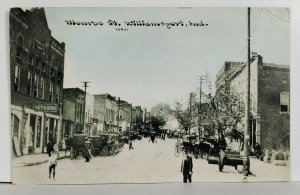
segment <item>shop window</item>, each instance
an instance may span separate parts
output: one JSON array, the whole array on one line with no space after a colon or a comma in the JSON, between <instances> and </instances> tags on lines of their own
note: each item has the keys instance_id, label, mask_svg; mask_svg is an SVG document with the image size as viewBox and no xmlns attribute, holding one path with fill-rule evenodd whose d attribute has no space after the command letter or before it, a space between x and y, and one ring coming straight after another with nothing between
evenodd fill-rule
<instances>
[{"instance_id":1,"label":"shop window","mask_svg":"<svg viewBox=\"0 0 300 195\"><path fill-rule=\"evenodd\" d=\"M15 91L19 92L20 86L20 67L19 65L15 65L15 69L14 80L14 91Z\"/></svg>"},{"instance_id":2,"label":"shop window","mask_svg":"<svg viewBox=\"0 0 300 195\"><path fill-rule=\"evenodd\" d=\"M289 112L289 92L285 91L281 91L283 92L280 92L280 111L283 112Z\"/></svg>"},{"instance_id":3,"label":"shop window","mask_svg":"<svg viewBox=\"0 0 300 195\"><path fill-rule=\"evenodd\" d=\"M38 148L42 147L41 146L41 133L42 127L41 129L42 125L42 118L43 117L39 116L37 118L37 125L36 130L37 128L36 133L37 135L36 146Z\"/></svg>"},{"instance_id":4,"label":"shop window","mask_svg":"<svg viewBox=\"0 0 300 195\"><path fill-rule=\"evenodd\" d=\"M31 154L35 153L35 137L36 121L36 115L31 114L30 116L29 129L28 145L28 150L29 154Z\"/></svg>"}]
</instances>

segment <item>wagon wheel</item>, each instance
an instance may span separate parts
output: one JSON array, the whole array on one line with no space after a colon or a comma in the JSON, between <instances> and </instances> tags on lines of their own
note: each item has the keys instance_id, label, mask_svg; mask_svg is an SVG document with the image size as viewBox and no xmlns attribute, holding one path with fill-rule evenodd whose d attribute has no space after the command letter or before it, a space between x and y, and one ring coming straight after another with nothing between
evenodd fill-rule
<instances>
[{"instance_id":1,"label":"wagon wheel","mask_svg":"<svg viewBox=\"0 0 300 195\"><path fill-rule=\"evenodd\" d=\"M108 154L108 149L105 145L102 149L102 154L103 156L107 156Z\"/></svg>"},{"instance_id":2,"label":"wagon wheel","mask_svg":"<svg viewBox=\"0 0 300 195\"><path fill-rule=\"evenodd\" d=\"M113 156L114 154L115 156L118 152L118 150L117 146L114 146L112 149Z\"/></svg>"},{"instance_id":3,"label":"wagon wheel","mask_svg":"<svg viewBox=\"0 0 300 195\"><path fill-rule=\"evenodd\" d=\"M75 158L75 152L73 147L71 147L70 150L70 158L71 160Z\"/></svg>"},{"instance_id":4,"label":"wagon wheel","mask_svg":"<svg viewBox=\"0 0 300 195\"><path fill-rule=\"evenodd\" d=\"M194 153L193 151L194 155L194 157L197 159L198 158L199 150L196 146L194 149Z\"/></svg>"},{"instance_id":5,"label":"wagon wheel","mask_svg":"<svg viewBox=\"0 0 300 195\"><path fill-rule=\"evenodd\" d=\"M94 156L96 155L96 151L92 146L91 148L91 155Z\"/></svg>"},{"instance_id":6,"label":"wagon wheel","mask_svg":"<svg viewBox=\"0 0 300 195\"><path fill-rule=\"evenodd\" d=\"M110 156L114 154L113 148L114 149L113 147L109 147L108 150L108 155Z\"/></svg>"},{"instance_id":7,"label":"wagon wheel","mask_svg":"<svg viewBox=\"0 0 300 195\"><path fill-rule=\"evenodd\" d=\"M177 144L175 147L175 156L178 157L181 152L181 148L180 145Z\"/></svg>"}]
</instances>

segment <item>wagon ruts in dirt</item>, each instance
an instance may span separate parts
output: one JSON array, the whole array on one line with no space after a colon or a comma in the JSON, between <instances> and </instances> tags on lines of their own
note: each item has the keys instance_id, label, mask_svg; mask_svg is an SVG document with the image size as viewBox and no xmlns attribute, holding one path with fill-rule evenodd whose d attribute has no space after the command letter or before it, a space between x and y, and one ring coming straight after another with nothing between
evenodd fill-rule
<instances>
[{"instance_id":1,"label":"wagon ruts in dirt","mask_svg":"<svg viewBox=\"0 0 300 195\"><path fill-rule=\"evenodd\" d=\"M91 141L91 151L92 155L97 155L106 156L115 155L120 152L124 144L125 143L121 141L120 136L113 134L102 134L98 136L94 136L90 137Z\"/></svg>"}]
</instances>

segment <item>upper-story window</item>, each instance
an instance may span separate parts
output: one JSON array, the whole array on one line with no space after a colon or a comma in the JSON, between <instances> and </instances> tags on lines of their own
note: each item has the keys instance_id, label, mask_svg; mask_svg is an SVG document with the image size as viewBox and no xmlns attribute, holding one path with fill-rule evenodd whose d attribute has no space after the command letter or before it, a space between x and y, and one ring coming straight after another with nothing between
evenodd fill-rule
<instances>
[{"instance_id":1,"label":"upper-story window","mask_svg":"<svg viewBox=\"0 0 300 195\"><path fill-rule=\"evenodd\" d=\"M59 103L60 102L59 95L59 86L57 86L56 89L56 103Z\"/></svg>"},{"instance_id":2,"label":"upper-story window","mask_svg":"<svg viewBox=\"0 0 300 195\"><path fill-rule=\"evenodd\" d=\"M57 83L60 85L62 82L62 73L60 72L58 72L57 77Z\"/></svg>"},{"instance_id":3,"label":"upper-story window","mask_svg":"<svg viewBox=\"0 0 300 195\"><path fill-rule=\"evenodd\" d=\"M44 54L44 44L40 41L36 39L34 39L33 42L33 48L37 49Z\"/></svg>"},{"instance_id":4,"label":"upper-story window","mask_svg":"<svg viewBox=\"0 0 300 195\"><path fill-rule=\"evenodd\" d=\"M44 99L44 84L45 86L44 82L44 78L41 77L40 82L40 95L41 99Z\"/></svg>"},{"instance_id":5,"label":"upper-story window","mask_svg":"<svg viewBox=\"0 0 300 195\"><path fill-rule=\"evenodd\" d=\"M43 62L42 63L41 71L44 73L46 73L46 64L47 63Z\"/></svg>"},{"instance_id":6,"label":"upper-story window","mask_svg":"<svg viewBox=\"0 0 300 195\"><path fill-rule=\"evenodd\" d=\"M29 71L28 70L27 77L27 95L31 96L32 81L32 73Z\"/></svg>"},{"instance_id":7,"label":"upper-story window","mask_svg":"<svg viewBox=\"0 0 300 195\"><path fill-rule=\"evenodd\" d=\"M123 114L122 110L119 110L119 119L122 119L124 117L122 116Z\"/></svg>"},{"instance_id":8,"label":"upper-story window","mask_svg":"<svg viewBox=\"0 0 300 195\"><path fill-rule=\"evenodd\" d=\"M33 96L37 98L38 98L38 76L36 75L34 75L33 88Z\"/></svg>"},{"instance_id":9,"label":"upper-story window","mask_svg":"<svg viewBox=\"0 0 300 195\"><path fill-rule=\"evenodd\" d=\"M20 87L20 66L19 65L15 65L15 69L14 80L14 89L15 91L19 91Z\"/></svg>"},{"instance_id":10,"label":"upper-story window","mask_svg":"<svg viewBox=\"0 0 300 195\"><path fill-rule=\"evenodd\" d=\"M53 98L53 83L50 82L49 91L49 102L52 102Z\"/></svg>"},{"instance_id":11,"label":"upper-story window","mask_svg":"<svg viewBox=\"0 0 300 195\"><path fill-rule=\"evenodd\" d=\"M40 69L40 59L38 58L36 58L35 67L38 69Z\"/></svg>"},{"instance_id":12,"label":"upper-story window","mask_svg":"<svg viewBox=\"0 0 300 195\"><path fill-rule=\"evenodd\" d=\"M33 55L30 55L29 58L28 63L30 66L34 66L33 65L34 58Z\"/></svg>"},{"instance_id":13,"label":"upper-story window","mask_svg":"<svg viewBox=\"0 0 300 195\"><path fill-rule=\"evenodd\" d=\"M285 91L281 91L283 92L280 92L280 111L283 112L289 112L289 92Z\"/></svg>"},{"instance_id":14,"label":"upper-story window","mask_svg":"<svg viewBox=\"0 0 300 195\"><path fill-rule=\"evenodd\" d=\"M20 59L22 58L22 48L21 47L17 47L16 57Z\"/></svg>"},{"instance_id":15,"label":"upper-story window","mask_svg":"<svg viewBox=\"0 0 300 195\"><path fill-rule=\"evenodd\" d=\"M51 69L51 76L50 74L51 78L51 82L52 80L54 83L55 79L55 70L53 69Z\"/></svg>"}]
</instances>

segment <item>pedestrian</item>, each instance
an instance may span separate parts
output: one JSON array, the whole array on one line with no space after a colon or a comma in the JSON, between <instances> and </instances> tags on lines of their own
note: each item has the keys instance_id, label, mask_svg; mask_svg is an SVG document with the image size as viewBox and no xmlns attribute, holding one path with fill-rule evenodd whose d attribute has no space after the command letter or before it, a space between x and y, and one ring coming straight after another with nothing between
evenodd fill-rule
<instances>
[{"instance_id":1,"label":"pedestrian","mask_svg":"<svg viewBox=\"0 0 300 195\"><path fill-rule=\"evenodd\" d=\"M129 140L129 150L134 149L132 145L133 145L131 140Z\"/></svg>"},{"instance_id":2,"label":"pedestrian","mask_svg":"<svg viewBox=\"0 0 300 195\"><path fill-rule=\"evenodd\" d=\"M183 175L183 182L185 183L190 182L188 183L192 183L193 164L192 159L185 151L183 154L183 158L181 166L181 171Z\"/></svg>"},{"instance_id":3,"label":"pedestrian","mask_svg":"<svg viewBox=\"0 0 300 195\"><path fill-rule=\"evenodd\" d=\"M49 180L51 177L52 170L53 172L53 178L55 181L55 169L57 165L57 155L54 154L54 151L51 151L51 155L50 153L48 164L49 162Z\"/></svg>"},{"instance_id":4,"label":"pedestrian","mask_svg":"<svg viewBox=\"0 0 300 195\"><path fill-rule=\"evenodd\" d=\"M90 148L91 140L87 138L86 138L84 151L83 152L83 157L87 160L84 162L89 162L92 157L90 150Z\"/></svg>"},{"instance_id":5,"label":"pedestrian","mask_svg":"<svg viewBox=\"0 0 300 195\"><path fill-rule=\"evenodd\" d=\"M256 144L254 148L254 153L257 158L260 158L262 154L261 147L257 141Z\"/></svg>"},{"instance_id":6,"label":"pedestrian","mask_svg":"<svg viewBox=\"0 0 300 195\"><path fill-rule=\"evenodd\" d=\"M51 152L54 151L53 144L53 142L49 140L46 146L46 151L47 151L49 158L51 156Z\"/></svg>"}]
</instances>

